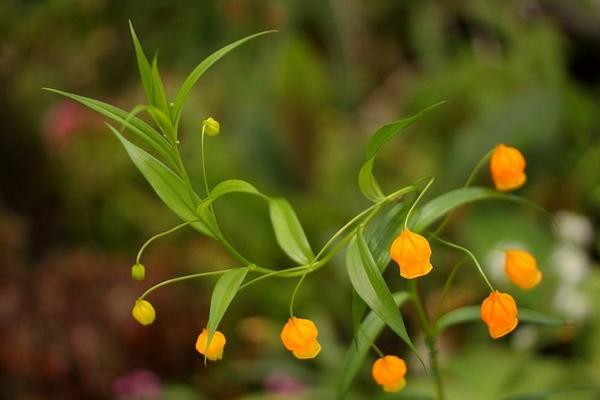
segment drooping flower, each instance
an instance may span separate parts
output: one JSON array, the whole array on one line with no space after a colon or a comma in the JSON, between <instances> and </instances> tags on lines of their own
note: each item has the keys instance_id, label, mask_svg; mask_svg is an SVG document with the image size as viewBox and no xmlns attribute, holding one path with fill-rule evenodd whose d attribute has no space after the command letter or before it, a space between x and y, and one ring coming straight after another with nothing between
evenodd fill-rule
<instances>
[{"instance_id":1,"label":"drooping flower","mask_svg":"<svg viewBox=\"0 0 600 400\"><path fill-rule=\"evenodd\" d=\"M141 324L146 326L152 324L155 319L156 315L155 310L151 303L145 300L141 299L137 299L134 306L132 310L132 314L133 318L137 320Z\"/></svg>"},{"instance_id":2,"label":"drooping flower","mask_svg":"<svg viewBox=\"0 0 600 400\"><path fill-rule=\"evenodd\" d=\"M201 354L206 356L209 360L214 361L222 359L223 351L226 344L226 339L224 335L219 331L215 331L215 332L211 339L210 343L207 347L208 335L208 331L204 328L199 335L197 339L195 347L197 351Z\"/></svg>"},{"instance_id":3,"label":"drooping flower","mask_svg":"<svg viewBox=\"0 0 600 400\"><path fill-rule=\"evenodd\" d=\"M523 289L530 289L538 285L542 278L542 272L538 269L536 260L534 256L526 251L512 249L505 252L505 271L510 280L516 285Z\"/></svg>"},{"instance_id":4,"label":"drooping flower","mask_svg":"<svg viewBox=\"0 0 600 400\"><path fill-rule=\"evenodd\" d=\"M291 351L296 358L301 359L308 359L316 357L322 349L317 339L318 331L316 326L313 321L306 319L293 317L288 319L281 332L280 337L283 344L287 350Z\"/></svg>"},{"instance_id":5,"label":"drooping flower","mask_svg":"<svg viewBox=\"0 0 600 400\"><path fill-rule=\"evenodd\" d=\"M372 376L376 383L382 386L384 391L389 392L397 392L403 389L406 384L405 377L407 370L406 363L399 357L391 355L387 355L375 361L372 367Z\"/></svg>"},{"instance_id":6,"label":"drooping flower","mask_svg":"<svg viewBox=\"0 0 600 400\"><path fill-rule=\"evenodd\" d=\"M491 156L490 166L491 176L497 190L502 191L508 191L517 189L523 185L526 181L526 175L524 171L526 166L526 161L522 154L518 149L501 144L497 144Z\"/></svg>"},{"instance_id":7,"label":"drooping flower","mask_svg":"<svg viewBox=\"0 0 600 400\"><path fill-rule=\"evenodd\" d=\"M496 290L492 292L482 303L481 308L481 319L487 324L490 336L495 339L499 338L509 333L515 329L518 323L517 313L518 313L516 303L512 296L506 293L502 293Z\"/></svg>"},{"instance_id":8,"label":"drooping flower","mask_svg":"<svg viewBox=\"0 0 600 400\"><path fill-rule=\"evenodd\" d=\"M431 250L429 243L426 238L405 228L398 237L392 243L390 251L392 259L398 264L400 271L400 275L408 279L411 279L426 275L431 271L432 267L430 262Z\"/></svg>"},{"instance_id":9,"label":"drooping flower","mask_svg":"<svg viewBox=\"0 0 600 400\"><path fill-rule=\"evenodd\" d=\"M220 132L220 123L211 117L209 117L202 122L202 125L205 133L209 136L215 136L219 134Z\"/></svg>"},{"instance_id":10,"label":"drooping flower","mask_svg":"<svg viewBox=\"0 0 600 400\"><path fill-rule=\"evenodd\" d=\"M145 266L139 263L137 263L132 266L131 271L131 275L134 280L138 280L139 281L144 280L145 276Z\"/></svg>"}]
</instances>

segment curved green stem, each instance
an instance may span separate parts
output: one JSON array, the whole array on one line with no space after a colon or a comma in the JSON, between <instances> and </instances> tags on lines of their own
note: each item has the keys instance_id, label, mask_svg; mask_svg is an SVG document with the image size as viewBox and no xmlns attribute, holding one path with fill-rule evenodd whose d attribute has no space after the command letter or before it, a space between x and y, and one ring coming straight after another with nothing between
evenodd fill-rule
<instances>
[{"instance_id":1,"label":"curved green stem","mask_svg":"<svg viewBox=\"0 0 600 400\"><path fill-rule=\"evenodd\" d=\"M493 149L485 154L477 163L471 171L463 187L467 187L470 186L481 168L491 155L493 151ZM441 222L436 229L432 235L436 235L444 229L448 223L452 213L448 213Z\"/></svg>"},{"instance_id":2,"label":"curved green stem","mask_svg":"<svg viewBox=\"0 0 600 400\"><path fill-rule=\"evenodd\" d=\"M467 254L473 261L483 279L492 292L496 291L488 279L477 259L472 252L467 249L466 248L451 242L442 239L438 237L432 237L437 241L447 246L461 251Z\"/></svg>"},{"instance_id":3,"label":"curved green stem","mask_svg":"<svg viewBox=\"0 0 600 400\"><path fill-rule=\"evenodd\" d=\"M195 279L207 276L222 274L232 270L233 268L228 269L201 273L187 275L167 280L161 282L153 286L145 291L138 299L144 299L148 294L157 289L164 286L175 283L187 280Z\"/></svg>"},{"instance_id":4,"label":"curved green stem","mask_svg":"<svg viewBox=\"0 0 600 400\"><path fill-rule=\"evenodd\" d=\"M163 232L157 234L153 236L144 243L141 247L137 254L136 259L136 263L139 264L141 257L147 246L155 240L161 237L166 236L174 232L183 227L191 224L195 222L199 222L201 220L195 220L187 222L178 225L170 229Z\"/></svg>"},{"instance_id":5,"label":"curved green stem","mask_svg":"<svg viewBox=\"0 0 600 400\"><path fill-rule=\"evenodd\" d=\"M444 300L457 272L459 268L465 260L465 258L454 264L445 282L441 293L436 312L434 321L434 325L436 324L441 314L442 305ZM432 327L432 331L434 330Z\"/></svg>"},{"instance_id":6,"label":"curved green stem","mask_svg":"<svg viewBox=\"0 0 600 400\"><path fill-rule=\"evenodd\" d=\"M408 211L405 220L404 225L404 229L406 229L407 228L409 219L412 212L419 201L429 188L434 181L434 177L431 177L428 182L424 188L415 200Z\"/></svg>"},{"instance_id":7,"label":"curved green stem","mask_svg":"<svg viewBox=\"0 0 600 400\"><path fill-rule=\"evenodd\" d=\"M429 322L418 288L418 284L416 280L411 280L410 283L413 300L425 335L425 343L429 350L430 364L430 368L434 379L436 390L438 400L444 400L445 398L442 379L438 363L436 337L432 328L434 325Z\"/></svg>"},{"instance_id":8,"label":"curved green stem","mask_svg":"<svg viewBox=\"0 0 600 400\"><path fill-rule=\"evenodd\" d=\"M306 269L304 273L302 275L295 287L291 297L290 304L290 317L293 318L294 316L293 308L296 295L307 274L308 274L309 269Z\"/></svg>"}]
</instances>

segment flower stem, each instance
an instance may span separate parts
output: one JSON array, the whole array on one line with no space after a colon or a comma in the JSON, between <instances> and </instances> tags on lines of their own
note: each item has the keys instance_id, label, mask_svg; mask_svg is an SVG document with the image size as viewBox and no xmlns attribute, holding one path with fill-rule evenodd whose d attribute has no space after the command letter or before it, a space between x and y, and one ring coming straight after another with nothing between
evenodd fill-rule
<instances>
[{"instance_id":1,"label":"flower stem","mask_svg":"<svg viewBox=\"0 0 600 400\"><path fill-rule=\"evenodd\" d=\"M435 331L434 333L431 328L434 325L429 322L419 291L417 280L411 280L410 285L413 299L425 336L425 343L428 348L430 360L430 367L434 380L437 396L437 400L444 400L445 398L442 380L438 362Z\"/></svg>"},{"instance_id":2,"label":"flower stem","mask_svg":"<svg viewBox=\"0 0 600 400\"><path fill-rule=\"evenodd\" d=\"M157 234L153 236L144 243L138 252L136 259L136 263L139 264L141 257L147 246L157 239L168 235L178 230L183 227L195 222L197 222L200 220L195 220L191 221L185 222L178 225L163 232Z\"/></svg>"},{"instance_id":3,"label":"flower stem","mask_svg":"<svg viewBox=\"0 0 600 400\"><path fill-rule=\"evenodd\" d=\"M439 242L447 246L461 251L467 254L473 261L483 279L492 292L496 291L495 290L483 270L477 259L472 252L467 249L466 248L451 242L447 241L436 236L432 237Z\"/></svg>"},{"instance_id":4,"label":"flower stem","mask_svg":"<svg viewBox=\"0 0 600 400\"><path fill-rule=\"evenodd\" d=\"M431 177L428 182L424 188L413 203L407 213L404 224L404 229L406 229L408 225L409 219L412 212L419 201L434 181L434 177Z\"/></svg>"},{"instance_id":5,"label":"flower stem","mask_svg":"<svg viewBox=\"0 0 600 400\"><path fill-rule=\"evenodd\" d=\"M149 294L153 291L161 287L171 284L186 280L194 279L212 275L216 275L225 273L232 270L231 268L217 271L213 271L201 273L192 274L179 277L163 281L153 286L145 291L138 299L143 299Z\"/></svg>"}]
</instances>

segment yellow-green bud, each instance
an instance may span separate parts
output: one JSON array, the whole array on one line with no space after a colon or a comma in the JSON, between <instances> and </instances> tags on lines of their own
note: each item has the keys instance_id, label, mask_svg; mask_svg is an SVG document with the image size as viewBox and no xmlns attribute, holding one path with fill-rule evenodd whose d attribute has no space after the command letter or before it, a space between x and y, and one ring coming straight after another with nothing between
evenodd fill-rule
<instances>
[{"instance_id":1,"label":"yellow-green bud","mask_svg":"<svg viewBox=\"0 0 600 400\"><path fill-rule=\"evenodd\" d=\"M145 266L139 263L137 263L131 267L131 275L134 280L142 281L145 277Z\"/></svg>"},{"instance_id":2,"label":"yellow-green bud","mask_svg":"<svg viewBox=\"0 0 600 400\"><path fill-rule=\"evenodd\" d=\"M132 315L134 319L144 326L152 324L155 319L156 313L155 315L155 310L151 303L145 300L137 299L134 306L132 310Z\"/></svg>"},{"instance_id":3,"label":"yellow-green bud","mask_svg":"<svg viewBox=\"0 0 600 400\"><path fill-rule=\"evenodd\" d=\"M209 136L215 136L219 134L220 132L220 123L211 117L209 117L202 122L202 125L205 133Z\"/></svg>"}]
</instances>

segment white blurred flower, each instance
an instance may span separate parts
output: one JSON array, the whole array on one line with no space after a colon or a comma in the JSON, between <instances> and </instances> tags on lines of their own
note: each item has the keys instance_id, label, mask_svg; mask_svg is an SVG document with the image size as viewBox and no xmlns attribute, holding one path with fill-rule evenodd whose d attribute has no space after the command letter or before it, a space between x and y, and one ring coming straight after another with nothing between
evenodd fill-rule
<instances>
[{"instance_id":1,"label":"white blurred flower","mask_svg":"<svg viewBox=\"0 0 600 400\"><path fill-rule=\"evenodd\" d=\"M582 281L588 273L589 267L589 261L587 253L582 248L569 244L562 244L557 246L552 255L552 259L559 277L563 282L570 283L577 283Z\"/></svg>"},{"instance_id":2,"label":"white blurred flower","mask_svg":"<svg viewBox=\"0 0 600 400\"><path fill-rule=\"evenodd\" d=\"M521 351L525 351L531 349L535 344L539 335L539 331L537 327L531 325L527 325L518 328L514 333L511 340L511 344L516 350Z\"/></svg>"},{"instance_id":3,"label":"white blurred flower","mask_svg":"<svg viewBox=\"0 0 600 400\"><path fill-rule=\"evenodd\" d=\"M575 322L579 322L585 319L590 313L592 308L591 303L588 297L574 286L572 285L565 285L556 292L554 299L554 306L556 310L560 312L569 319Z\"/></svg>"},{"instance_id":4,"label":"white blurred flower","mask_svg":"<svg viewBox=\"0 0 600 400\"><path fill-rule=\"evenodd\" d=\"M581 246L584 246L588 244L592 241L594 235L593 226L589 219L582 215L569 211L562 210L558 212L555 217L555 221L557 226L558 231L557 233L562 240Z\"/></svg>"}]
</instances>

